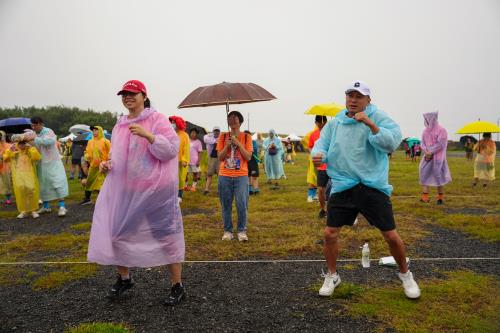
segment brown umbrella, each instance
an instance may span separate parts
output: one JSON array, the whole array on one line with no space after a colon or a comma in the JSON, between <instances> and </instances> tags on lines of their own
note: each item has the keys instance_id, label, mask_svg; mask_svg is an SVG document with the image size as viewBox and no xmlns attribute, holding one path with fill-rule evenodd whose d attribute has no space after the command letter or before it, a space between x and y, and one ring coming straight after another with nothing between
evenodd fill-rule
<instances>
[{"instance_id":1,"label":"brown umbrella","mask_svg":"<svg viewBox=\"0 0 500 333\"><path fill-rule=\"evenodd\" d=\"M208 86L199 87L189 94L181 103L177 108L203 107L207 106L226 105L226 112L229 112L229 104L239 104L272 100L277 98L263 88L256 84L252 83L235 83L223 82L219 84Z\"/></svg>"}]
</instances>

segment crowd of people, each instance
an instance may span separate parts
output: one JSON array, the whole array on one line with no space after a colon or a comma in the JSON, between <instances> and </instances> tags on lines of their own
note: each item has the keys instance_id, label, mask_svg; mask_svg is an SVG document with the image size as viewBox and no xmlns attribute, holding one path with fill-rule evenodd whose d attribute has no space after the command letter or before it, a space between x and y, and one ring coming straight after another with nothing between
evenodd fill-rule
<instances>
[{"instance_id":1,"label":"crowd of people","mask_svg":"<svg viewBox=\"0 0 500 333\"><path fill-rule=\"evenodd\" d=\"M57 201L59 217L67 214L65 199L68 195L68 179L62 160L71 161L69 180L80 179L85 195L80 205L90 205L92 193L97 193L88 250L88 261L117 267L117 277L107 296L114 299L135 285L129 268L167 265L170 274L171 292L163 302L167 305L177 305L187 296L182 280L182 263L185 257L184 233L181 209L184 192L195 192L200 180L205 179L203 194L208 195L217 175L217 189L222 211L223 241L231 241L234 237L232 210L234 200L237 214L236 235L239 242L248 242L247 228L249 196L260 194L258 165L262 166L271 190L280 188L279 180L286 179L284 163L294 163L295 145L289 140L283 141L272 128L265 139L260 134L253 140L250 132L240 130L245 118L239 111L230 111L227 116L227 133L216 126L200 140L198 129L194 128L186 134L186 122L179 116L166 117L153 108L145 85L136 79L125 83L117 93L129 114L119 118L112 132L111 142L105 138L103 127L91 126L92 138L86 145L76 141L66 143L62 157L54 132L45 126L40 116L31 118L32 130L11 137L12 143L7 143L6 133L0 132L0 194L5 195L5 204L11 204L14 195L20 218L51 212L50 202ZM419 298L420 290L407 264L404 244L397 231L390 199L392 187L388 182L389 156L402 142L400 126L387 114L371 102L371 90L365 83L356 81L345 91L347 108L330 121L324 116L315 116L315 128L303 138L302 144L310 150L306 180L308 185L307 202L319 201L319 218L326 219L324 250L328 269L319 295L330 296L341 281L336 267L341 227L356 223L358 214L362 214L370 224L379 229L399 268L399 275L407 298ZM437 112L424 114L425 129L420 143L404 147L414 160L423 155L419 165L420 183L422 187L421 202L430 203L429 187L437 187L437 204L444 204L444 186L452 180L446 159L447 131L439 125ZM485 133L482 140L471 148L478 152L474 166L474 186L480 182L485 186L495 178L494 163L496 148L489 133Z\"/></svg>"}]
</instances>

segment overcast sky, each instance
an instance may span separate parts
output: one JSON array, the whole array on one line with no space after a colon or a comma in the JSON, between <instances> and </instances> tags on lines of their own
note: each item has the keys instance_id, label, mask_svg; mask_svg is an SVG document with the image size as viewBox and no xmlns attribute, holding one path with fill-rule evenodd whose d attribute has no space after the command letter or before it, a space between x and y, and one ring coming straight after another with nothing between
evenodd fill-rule
<instances>
[{"instance_id":1,"label":"overcast sky","mask_svg":"<svg viewBox=\"0 0 500 333\"><path fill-rule=\"evenodd\" d=\"M450 138L458 138L453 133L464 124L479 119L496 123L499 119L500 59L500 1L496 0L376 0L339 1L249 0L116 1L98 0L75 1L63 0L0 0L0 107L62 105L126 113L116 93L124 82L130 79L139 79L147 85L153 105L166 116L176 114L209 129L216 125L225 126L225 107L215 107L177 110L177 106L195 87L228 81L257 83L279 98L275 101L233 106L250 118L250 130L265 131L272 127L280 133L304 134L313 127L313 118L303 114L311 105L332 102L345 103L344 88L354 80L366 81L372 90L372 102L387 112L401 125L404 136L420 136L423 126L422 113L439 110L441 124L448 129Z\"/></svg>"}]
</instances>

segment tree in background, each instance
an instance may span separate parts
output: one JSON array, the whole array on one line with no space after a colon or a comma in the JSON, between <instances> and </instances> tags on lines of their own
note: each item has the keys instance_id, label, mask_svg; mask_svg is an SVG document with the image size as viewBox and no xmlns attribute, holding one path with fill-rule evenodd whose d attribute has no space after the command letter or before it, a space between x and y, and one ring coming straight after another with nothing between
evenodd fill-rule
<instances>
[{"instance_id":1,"label":"tree in background","mask_svg":"<svg viewBox=\"0 0 500 333\"><path fill-rule=\"evenodd\" d=\"M39 116L43 119L46 126L50 128L59 136L66 136L69 132L69 128L76 124L99 125L110 132L115 124L117 119L117 114L109 111L102 112L98 112L91 110L84 110L74 107L73 108L62 106L49 106L41 108L33 106L29 107L0 108L0 120L2 119L14 117L23 117L30 118L34 116Z\"/></svg>"}]
</instances>

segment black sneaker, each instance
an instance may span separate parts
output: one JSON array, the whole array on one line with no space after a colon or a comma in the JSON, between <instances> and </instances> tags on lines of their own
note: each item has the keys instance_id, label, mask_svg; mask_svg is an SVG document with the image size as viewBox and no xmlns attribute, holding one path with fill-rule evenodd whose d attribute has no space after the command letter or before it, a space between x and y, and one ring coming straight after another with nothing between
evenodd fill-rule
<instances>
[{"instance_id":1,"label":"black sneaker","mask_svg":"<svg viewBox=\"0 0 500 333\"><path fill-rule=\"evenodd\" d=\"M82 206L89 205L92 203L91 199L84 198L84 199L78 204Z\"/></svg>"},{"instance_id":2,"label":"black sneaker","mask_svg":"<svg viewBox=\"0 0 500 333\"><path fill-rule=\"evenodd\" d=\"M326 211L322 209L322 211L321 209L318 215L318 218L322 219L326 217L327 213Z\"/></svg>"},{"instance_id":3,"label":"black sneaker","mask_svg":"<svg viewBox=\"0 0 500 333\"><path fill-rule=\"evenodd\" d=\"M184 286L179 283L176 283L171 289L169 296L165 299L164 304L164 305L169 306L173 306L178 305L185 297L186 299L186 294Z\"/></svg>"},{"instance_id":4,"label":"black sneaker","mask_svg":"<svg viewBox=\"0 0 500 333\"><path fill-rule=\"evenodd\" d=\"M124 292L127 290L132 288L135 284L135 283L131 278L124 280L122 279L120 275L118 275L116 283L114 284L108 292L107 297L110 298L115 298L119 296Z\"/></svg>"},{"instance_id":5,"label":"black sneaker","mask_svg":"<svg viewBox=\"0 0 500 333\"><path fill-rule=\"evenodd\" d=\"M442 199L438 199L436 203L438 205L443 205L444 203Z\"/></svg>"}]
</instances>

